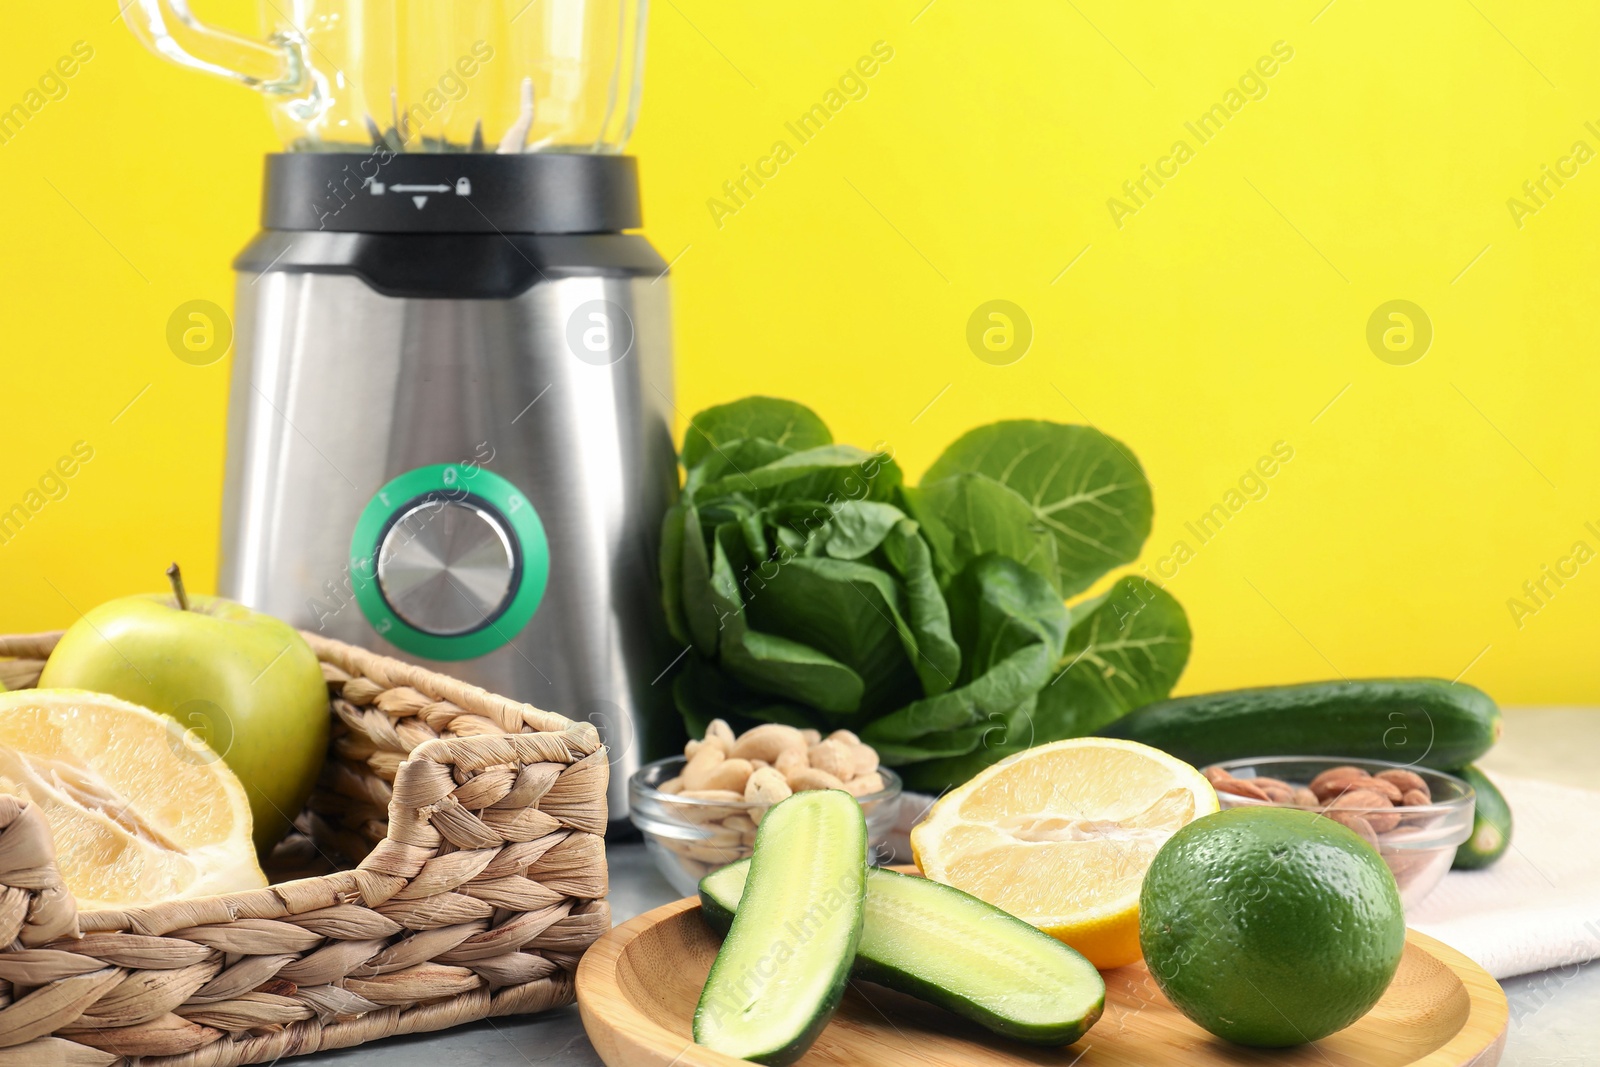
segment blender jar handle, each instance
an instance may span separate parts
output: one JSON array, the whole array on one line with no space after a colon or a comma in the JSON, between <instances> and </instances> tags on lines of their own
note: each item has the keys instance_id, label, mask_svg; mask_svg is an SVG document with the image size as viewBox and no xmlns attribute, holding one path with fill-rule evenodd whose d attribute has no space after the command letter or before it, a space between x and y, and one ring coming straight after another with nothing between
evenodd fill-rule
<instances>
[{"instance_id":1,"label":"blender jar handle","mask_svg":"<svg viewBox=\"0 0 1600 1067\"><path fill-rule=\"evenodd\" d=\"M219 75L273 95L299 92L309 80L301 41L283 33L264 41L207 26L190 12L187 0L131 0L122 11L131 30L152 52L181 66Z\"/></svg>"}]
</instances>

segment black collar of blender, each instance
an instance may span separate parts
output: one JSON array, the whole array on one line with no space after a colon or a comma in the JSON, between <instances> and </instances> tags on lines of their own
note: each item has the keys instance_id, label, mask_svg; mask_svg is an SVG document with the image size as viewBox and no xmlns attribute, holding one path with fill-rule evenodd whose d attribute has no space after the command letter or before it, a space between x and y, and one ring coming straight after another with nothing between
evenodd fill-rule
<instances>
[{"instance_id":1,"label":"black collar of blender","mask_svg":"<svg viewBox=\"0 0 1600 1067\"><path fill-rule=\"evenodd\" d=\"M271 154L266 157L261 224L271 230L409 234L432 233L569 234L620 232L641 226L636 160L629 156L560 152L514 154L464 153L396 153L384 147L362 152L340 153L304 152Z\"/></svg>"}]
</instances>

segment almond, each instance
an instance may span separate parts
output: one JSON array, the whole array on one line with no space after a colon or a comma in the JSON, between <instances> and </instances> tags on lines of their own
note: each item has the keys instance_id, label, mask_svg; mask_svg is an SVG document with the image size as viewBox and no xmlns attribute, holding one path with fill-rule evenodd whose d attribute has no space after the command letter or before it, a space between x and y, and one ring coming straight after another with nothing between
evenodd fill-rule
<instances>
[{"instance_id":1,"label":"almond","mask_svg":"<svg viewBox=\"0 0 1600 1067\"><path fill-rule=\"evenodd\" d=\"M1338 766L1322 772L1310 782L1309 787L1319 800L1325 800L1342 792L1351 781L1368 777L1367 772L1355 766Z\"/></svg>"},{"instance_id":2,"label":"almond","mask_svg":"<svg viewBox=\"0 0 1600 1067\"><path fill-rule=\"evenodd\" d=\"M1391 804L1399 804L1404 794L1404 790L1390 781L1373 777L1368 777L1353 783L1352 788L1364 789L1380 793L1388 799Z\"/></svg>"},{"instance_id":3,"label":"almond","mask_svg":"<svg viewBox=\"0 0 1600 1067\"><path fill-rule=\"evenodd\" d=\"M1357 813L1335 809L1330 809L1325 813L1328 818L1352 830L1358 834L1370 844L1376 847L1377 843L1377 835L1373 827L1366 818Z\"/></svg>"},{"instance_id":4,"label":"almond","mask_svg":"<svg viewBox=\"0 0 1600 1067\"><path fill-rule=\"evenodd\" d=\"M683 788L682 776L678 776L667 780L657 787L660 792L672 795L678 794Z\"/></svg>"},{"instance_id":5,"label":"almond","mask_svg":"<svg viewBox=\"0 0 1600 1067\"><path fill-rule=\"evenodd\" d=\"M1412 791L1418 791L1431 799L1431 791L1425 779L1412 771L1401 769L1389 769L1377 773L1374 777L1378 779L1392 784L1401 790L1403 794Z\"/></svg>"},{"instance_id":6,"label":"almond","mask_svg":"<svg viewBox=\"0 0 1600 1067\"><path fill-rule=\"evenodd\" d=\"M1274 779L1264 779L1258 778L1251 781L1255 786L1267 795L1269 801L1275 804L1292 804L1294 800L1294 789L1285 783Z\"/></svg>"},{"instance_id":7,"label":"almond","mask_svg":"<svg viewBox=\"0 0 1600 1067\"><path fill-rule=\"evenodd\" d=\"M1405 806L1425 806L1431 804L1431 797L1427 791L1412 789L1403 794L1401 803Z\"/></svg>"},{"instance_id":8,"label":"almond","mask_svg":"<svg viewBox=\"0 0 1600 1067\"><path fill-rule=\"evenodd\" d=\"M1293 792L1293 803L1297 806L1309 808L1317 808L1320 803L1318 799L1310 789L1305 787L1294 787Z\"/></svg>"},{"instance_id":9,"label":"almond","mask_svg":"<svg viewBox=\"0 0 1600 1067\"><path fill-rule=\"evenodd\" d=\"M1214 783L1214 788L1218 791L1265 802L1270 800L1268 794L1251 781L1233 778L1228 778L1218 783Z\"/></svg>"},{"instance_id":10,"label":"almond","mask_svg":"<svg viewBox=\"0 0 1600 1067\"><path fill-rule=\"evenodd\" d=\"M1325 814L1341 809L1358 811L1376 833L1384 833L1398 825L1400 818L1399 813L1393 812L1388 800L1383 794L1368 789L1352 789L1329 802Z\"/></svg>"}]
</instances>

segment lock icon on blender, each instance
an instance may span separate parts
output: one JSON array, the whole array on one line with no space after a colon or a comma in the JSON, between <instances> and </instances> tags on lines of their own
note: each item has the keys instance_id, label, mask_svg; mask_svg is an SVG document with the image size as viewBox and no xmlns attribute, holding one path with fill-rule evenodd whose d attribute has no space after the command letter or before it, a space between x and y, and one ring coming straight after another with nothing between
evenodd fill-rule
<instances>
[{"instance_id":1,"label":"lock icon on blender","mask_svg":"<svg viewBox=\"0 0 1600 1067\"><path fill-rule=\"evenodd\" d=\"M459 196L467 196L471 195L472 189L470 179L464 176L457 179L455 186L455 194Z\"/></svg>"}]
</instances>

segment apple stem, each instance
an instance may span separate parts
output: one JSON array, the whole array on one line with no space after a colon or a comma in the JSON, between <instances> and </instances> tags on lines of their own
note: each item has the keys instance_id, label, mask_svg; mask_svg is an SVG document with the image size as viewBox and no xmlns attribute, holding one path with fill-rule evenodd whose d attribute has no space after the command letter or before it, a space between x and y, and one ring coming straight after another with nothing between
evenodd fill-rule
<instances>
[{"instance_id":1,"label":"apple stem","mask_svg":"<svg viewBox=\"0 0 1600 1067\"><path fill-rule=\"evenodd\" d=\"M190 610L189 601L178 564L174 562L165 570L169 579L180 610Z\"/></svg>"}]
</instances>

